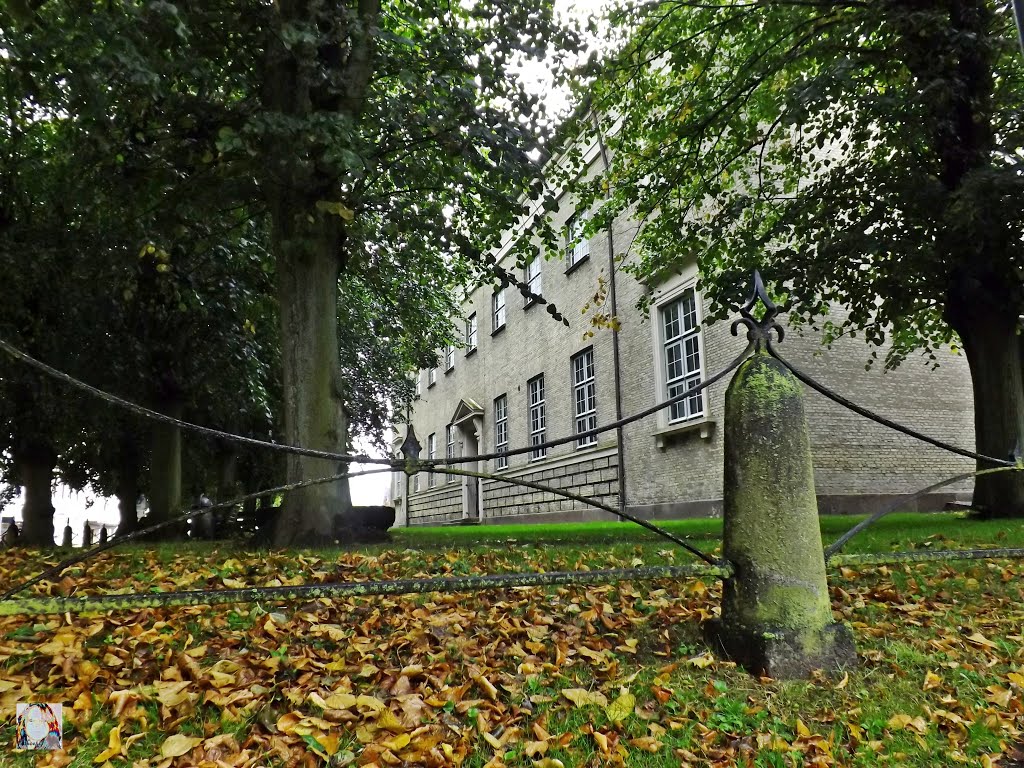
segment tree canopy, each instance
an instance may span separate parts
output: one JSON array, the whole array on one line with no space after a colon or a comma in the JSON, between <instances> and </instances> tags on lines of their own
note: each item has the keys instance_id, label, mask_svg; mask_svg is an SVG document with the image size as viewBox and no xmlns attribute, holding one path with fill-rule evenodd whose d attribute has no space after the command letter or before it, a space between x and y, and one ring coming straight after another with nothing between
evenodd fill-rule
<instances>
[{"instance_id":1,"label":"tree canopy","mask_svg":"<svg viewBox=\"0 0 1024 768\"><path fill-rule=\"evenodd\" d=\"M611 169L583 186L581 206L600 204L594 228L629 209L643 222L633 273L652 283L696 256L716 316L722 317L756 267L784 294L791 317L824 324L826 341L840 333L862 333L872 343L890 342L887 363L895 364L919 348L938 361L937 350L952 342L965 348L974 379L978 451L1004 459L1024 435L1017 317L1024 308L1024 209L1023 62L1016 44L1013 17L1006 3L985 0L808 2L788 0L757 3L670 1L628 7L612 15L613 35L628 41L585 84L611 153ZM1024 482L1000 475L979 480L976 505L1024 514ZM581 120L575 135L593 130Z\"/></svg>"},{"instance_id":2,"label":"tree canopy","mask_svg":"<svg viewBox=\"0 0 1024 768\"><path fill-rule=\"evenodd\" d=\"M355 428L383 443L383 430L413 397L407 374L427 364L451 337L457 287L488 270L479 257L518 214L537 176L536 159L549 127L540 104L520 76L523 62L574 49L577 40L557 24L548 0L463 4L287 1L273 4L177 1L100 4L53 0L10 4L0 11L6 113L0 159L0 265L13 290L0 320L6 338L85 380L174 415L325 450L344 451ZM179 434L76 403L57 419L68 434L42 430L37 488L47 488L55 463L71 483L132 495L135 488L159 495L162 516L181 499L181 487L200 488L217 447L195 442L182 470ZM279 540L328 538L350 504L343 484L294 493ZM45 410L66 402L35 384L33 409L20 408L29 423L43 427ZM337 472L337 466L296 457L287 462L290 481ZM5 363L5 390L29 374ZM124 479L149 468L148 479Z\"/></svg>"}]
</instances>

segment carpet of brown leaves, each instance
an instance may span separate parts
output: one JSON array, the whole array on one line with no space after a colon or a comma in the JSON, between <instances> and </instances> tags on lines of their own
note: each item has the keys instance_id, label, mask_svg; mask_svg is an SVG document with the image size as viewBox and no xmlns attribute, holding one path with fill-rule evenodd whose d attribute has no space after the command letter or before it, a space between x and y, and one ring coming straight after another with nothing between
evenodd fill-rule
<instances>
[{"instance_id":1,"label":"carpet of brown leaves","mask_svg":"<svg viewBox=\"0 0 1024 768\"><path fill-rule=\"evenodd\" d=\"M65 752L17 755L17 765L104 765L146 768L357 765L376 766L466 766L679 765L707 766L1020 764L1024 718L1024 644L1018 567L984 563L962 568L939 564L833 573L834 609L857 635L862 667L838 678L790 684L756 679L715 658L699 643L699 624L717 611L718 585L695 581L317 601L299 605L249 605L152 610L34 620L30 617L0 618L0 717L9 722L17 702L44 700L65 703ZM138 551L110 555L39 590L53 594L209 588L538 569L629 565L620 555L507 547L501 551L344 553L327 555L181 553L172 557ZM32 572L29 556L15 551L3 561L5 580Z\"/></svg>"}]
</instances>

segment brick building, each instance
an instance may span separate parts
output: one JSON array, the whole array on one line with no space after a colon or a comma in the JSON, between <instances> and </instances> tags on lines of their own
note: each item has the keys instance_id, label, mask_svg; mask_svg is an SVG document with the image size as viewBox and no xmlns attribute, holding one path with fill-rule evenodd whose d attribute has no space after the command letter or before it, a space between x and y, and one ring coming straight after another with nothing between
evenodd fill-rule
<instances>
[{"instance_id":1,"label":"brick building","mask_svg":"<svg viewBox=\"0 0 1024 768\"><path fill-rule=\"evenodd\" d=\"M706 325L694 262L671 279L649 288L617 268L614 289L620 330L599 330L589 339L582 308L612 268L612 255L626 252L638 225L626 217L586 241L574 242L580 218L569 190L562 197L554 222L566 231L564 259L544 260L542 255L518 272L508 252L512 233L498 253L501 264L555 304L573 326L568 329L511 287L497 293L491 285L476 289L464 306L466 348L444 350L440 368L418 372L418 397L410 418L427 458L472 455L532 445L617 420L617 402L623 416L645 410L726 367L744 349L745 339L731 336L729 320ZM621 500L628 512L648 519L721 514L723 467L722 413L729 376L697 395L622 428L550 449L461 466L567 489L617 507ZM895 371L864 367L872 350L860 339L842 338L826 350L815 331L789 330L779 352L802 370L860 405L927 434L965 448L973 448L973 403L967 359L948 351L941 354L938 369L923 359L910 359ZM893 496L912 492L972 467L973 463L868 421L808 390L806 402L820 511L826 513L873 511ZM468 519L492 522L610 519L612 514L546 493L489 480L421 473L411 478L395 474L391 491L400 524L440 524ZM918 509L936 509L955 497L965 498L971 487L966 483L918 503ZM652 297L647 317L636 308L645 292Z\"/></svg>"}]
</instances>

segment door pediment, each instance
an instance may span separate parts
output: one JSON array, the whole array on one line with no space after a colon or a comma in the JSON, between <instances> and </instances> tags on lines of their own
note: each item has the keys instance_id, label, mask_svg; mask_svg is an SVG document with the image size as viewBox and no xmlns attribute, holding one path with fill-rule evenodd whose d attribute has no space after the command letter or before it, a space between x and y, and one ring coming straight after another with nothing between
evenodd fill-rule
<instances>
[{"instance_id":1,"label":"door pediment","mask_svg":"<svg viewBox=\"0 0 1024 768\"><path fill-rule=\"evenodd\" d=\"M450 421L451 425L459 425L460 423L468 421L474 418L483 416L483 411L482 407L471 399L461 399Z\"/></svg>"}]
</instances>

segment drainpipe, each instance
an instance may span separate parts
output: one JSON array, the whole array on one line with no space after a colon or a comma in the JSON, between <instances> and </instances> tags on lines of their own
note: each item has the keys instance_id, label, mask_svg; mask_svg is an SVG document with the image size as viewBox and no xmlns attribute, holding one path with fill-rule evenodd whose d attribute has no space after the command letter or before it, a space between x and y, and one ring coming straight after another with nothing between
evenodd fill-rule
<instances>
[{"instance_id":1,"label":"drainpipe","mask_svg":"<svg viewBox=\"0 0 1024 768\"><path fill-rule=\"evenodd\" d=\"M403 471L402 474L405 488L404 493L404 502L406 510L406 521L405 528L411 527L410 498L410 492L411 478L409 474ZM408 427L411 423L412 405L407 405L407 435L408 433Z\"/></svg>"},{"instance_id":2,"label":"drainpipe","mask_svg":"<svg viewBox=\"0 0 1024 768\"><path fill-rule=\"evenodd\" d=\"M621 421L623 417L622 387L618 330L612 330L613 375L615 398L616 421ZM617 319L616 271L613 226L609 226L606 233L608 257L609 281L609 300L611 316ZM623 429L620 425L616 430L618 473L618 498L620 511L624 512L626 508L626 470L623 437ZM608 173L610 166L608 152L596 113L592 114L595 129L605 174ZM623 521L621 515L618 520Z\"/></svg>"}]
</instances>

